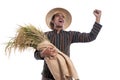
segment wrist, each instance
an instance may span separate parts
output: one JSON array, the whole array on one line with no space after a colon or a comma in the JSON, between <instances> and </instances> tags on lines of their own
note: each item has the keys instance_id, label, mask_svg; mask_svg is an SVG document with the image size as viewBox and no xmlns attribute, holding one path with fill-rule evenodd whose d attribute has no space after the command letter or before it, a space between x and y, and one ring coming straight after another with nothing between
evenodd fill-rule
<instances>
[{"instance_id":1,"label":"wrist","mask_svg":"<svg viewBox=\"0 0 120 80\"><path fill-rule=\"evenodd\" d=\"M100 23L100 18L96 18L96 21L94 22Z\"/></svg>"}]
</instances>

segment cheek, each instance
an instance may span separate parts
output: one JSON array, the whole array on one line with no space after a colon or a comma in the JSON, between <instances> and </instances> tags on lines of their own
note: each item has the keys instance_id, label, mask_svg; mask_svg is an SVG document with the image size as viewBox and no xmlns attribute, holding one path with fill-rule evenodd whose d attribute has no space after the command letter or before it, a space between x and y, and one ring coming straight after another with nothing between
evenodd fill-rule
<instances>
[{"instance_id":1,"label":"cheek","mask_svg":"<svg viewBox=\"0 0 120 80\"><path fill-rule=\"evenodd\" d=\"M56 20L55 19L54 24L57 24L58 22L58 20Z\"/></svg>"},{"instance_id":2,"label":"cheek","mask_svg":"<svg viewBox=\"0 0 120 80\"><path fill-rule=\"evenodd\" d=\"M54 22L58 22L59 18L57 17L52 21Z\"/></svg>"}]
</instances>

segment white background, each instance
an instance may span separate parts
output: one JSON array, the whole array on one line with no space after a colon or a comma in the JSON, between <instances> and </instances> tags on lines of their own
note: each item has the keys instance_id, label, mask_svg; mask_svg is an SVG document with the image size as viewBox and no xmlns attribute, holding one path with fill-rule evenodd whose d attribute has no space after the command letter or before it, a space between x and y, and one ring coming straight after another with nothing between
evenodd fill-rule
<instances>
[{"instance_id":1,"label":"white background","mask_svg":"<svg viewBox=\"0 0 120 80\"><path fill-rule=\"evenodd\" d=\"M56 7L61 7L65 8L70 11L70 12L72 16L72 22L69 28L65 29L68 30L73 30L83 32L88 32L91 30L93 23L94 25L95 18L93 14L93 9L98 9L102 10L101 23L103 26L96 40L92 42L88 43L82 43L72 44L71 47L71 57L78 72L79 76L81 80L120 80L120 49L119 51L120 43L120 35L119 37L120 31L120 17L119 0L0 0L0 52L0 80L41 80L41 73L43 66L43 61L41 60L35 60L34 55L34 50L32 49L31 48L21 53L19 51L13 52L12 52L10 57L8 58L5 54L5 50L4 52L5 45L4 43L9 41L10 37L14 37L17 29L18 25L31 24L42 29L43 31L47 31L50 30L46 25L45 21L45 17L48 11Z\"/></svg>"}]
</instances>

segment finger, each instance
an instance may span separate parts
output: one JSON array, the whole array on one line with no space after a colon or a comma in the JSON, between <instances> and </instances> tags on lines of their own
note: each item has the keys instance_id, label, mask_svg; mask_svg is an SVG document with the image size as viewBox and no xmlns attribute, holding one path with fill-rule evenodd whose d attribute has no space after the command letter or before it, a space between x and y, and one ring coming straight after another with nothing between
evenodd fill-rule
<instances>
[{"instance_id":1,"label":"finger","mask_svg":"<svg viewBox=\"0 0 120 80\"><path fill-rule=\"evenodd\" d=\"M99 11L98 10L94 10L94 13L99 14Z\"/></svg>"},{"instance_id":2,"label":"finger","mask_svg":"<svg viewBox=\"0 0 120 80\"><path fill-rule=\"evenodd\" d=\"M41 53L44 54L46 52L48 52L46 51L50 48L48 46L47 48L43 49Z\"/></svg>"}]
</instances>

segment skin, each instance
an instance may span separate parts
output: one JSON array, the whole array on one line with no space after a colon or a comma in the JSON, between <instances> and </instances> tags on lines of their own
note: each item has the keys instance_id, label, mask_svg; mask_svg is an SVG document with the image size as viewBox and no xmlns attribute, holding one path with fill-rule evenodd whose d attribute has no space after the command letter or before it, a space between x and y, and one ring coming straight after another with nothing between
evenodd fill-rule
<instances>
[{"instance_id":1,"label":"skin","mask_svg":"<svg viewBox=\"0 0 120 80\"><path fill-rule=\"evenodd\" d=\"M41 57L49 56L53 57L57 55L58 52L57 51L55 47L51 45L48 45L47 47L43 49L41 53Z\"/></svg>"},{"instance_id":2,"label":"skin","mask_svg":"<svg viewBox=\"0 0 120 80\"><path fill-rule=\"evenodd\" d=\"M94 16L95 14L96 20L95 22L100 23L101 14L101 10L95 9L93 12Z\"/></svg>"},{"instance_id":3,"label":"skin","mask_svg":"<svg viewBox=\"0 0 120 80\"><path fill-rule=\"evenodd\" d=\"M59 14L55 16L55 17L52 21L52 22L54 25L54 29L57 30L58 35L59 33L62 29L63 29L65 21L64 18L66 18L62 15L64 14L59 13ZM55 56L57 53L56 49L54 47L50 46L49 45L46 49L42 50L41 54L42 52L41 57L45 57L46 55L49 56ZM96 22L95 20L96 23L100 23L101 14L101 10L95 9L93 12L94 15L96 19L95 18ZM53 55L53 53L54 53L54 54Z\"/></svg>"},{"instance_id":4,"label":"skin","mask_svg":"<svg viewBox=\"0 0 120 80\"><path fill-rule=\"evenodd\" d=\"M53 25L54 23L54 29L57 30L57 33L61 32L59 31L63 29L65 21L64 18L63 14L60 13L56 15L54 19L55 20L52 20Z\"/></svg>"}]
</instances>

